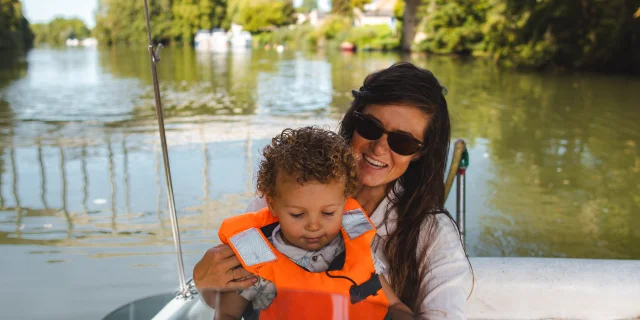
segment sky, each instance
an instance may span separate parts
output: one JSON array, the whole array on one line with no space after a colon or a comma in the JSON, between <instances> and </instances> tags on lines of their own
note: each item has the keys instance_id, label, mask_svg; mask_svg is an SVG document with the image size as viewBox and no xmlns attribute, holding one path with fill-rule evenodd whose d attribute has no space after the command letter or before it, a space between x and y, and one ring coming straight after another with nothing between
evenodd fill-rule
<instances>
[{"instance_id":1,"label":"sky","mask_svg":"<svg viewBox=\"0 0 640 320\"><path fill-rule=\"evenodd\" d=\"M95 26L94 12L97 7L97 0L22 0L23 8L23 13L30 23L48 22L59 16L67 17L68 18L75 17L79 18L85 22L90 29Z\"/></svg>"},{"instance_id":2,"label":"sky","mask_svg":"<svg viewBox=\"0 0 640 320\"><path fill-rule=\"evenodd\" d=\"M48 22L59 16L68 17L66 18L75 17L82 19L90 29L95 26L94 12L97 7L97 0L22 0L23 6L23 13L30 23L35 23ZM321 10L329 10L330 6L330 0L318 0L318 5ZM294 4L297 6L301 4L303 0L294 0ZM139 0L130 0L133 1L141 1Z\"/></svg>"}]
</instances>

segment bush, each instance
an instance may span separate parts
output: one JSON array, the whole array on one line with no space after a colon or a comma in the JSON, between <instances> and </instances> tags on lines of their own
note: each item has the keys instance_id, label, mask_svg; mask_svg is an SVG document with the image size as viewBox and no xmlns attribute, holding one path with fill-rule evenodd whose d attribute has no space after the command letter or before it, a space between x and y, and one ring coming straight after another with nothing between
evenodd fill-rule
<instances>
[{"instance_id":1,"label":"bush","mask_svg":"<svg viewBox=\"0 0 640 320\"><path fill-rule=\"evenodd\" d=\"M331 15L327 17L322 25L305 36L304 43L313 47L321 46L332 47L338 47L340 43L346 39L349 31L352 27L352 21L349 17L338 15Z\"/></svg>"},{"instance_id":2,"label":"bush","mask_svg":"<svg viewBox=\"0 0 640 320\"><path fill-rule=\"evenodd\" d=\"M449 1L439 0L435 10L431 13L427 13L423 30L428 37L416 45L419 50L435 53L449 54L451 53L470 54L481 50L483 45L484 35L482 31L482 26L486 19L487 12L489 8L489 2L486 0L461 0ZM429 11L426 7L422 10Z\"/></svg>"},{"instance_id":3,"label":"bush","mask_svg":"<svg viewBox=\"0 0 640 320\"><path fill-rule=\"evenodd\" d=\"M291 26L281 27L273 31L260 33L253 36L253 44L256 46L263 47L266 45L283 45L287 47L300 47L304 48L308 46L307 39L310 33L314 31L313 26L306 24L298 26Z\"/></svg>"},{"instance_id":4,"label":"bush","mask_svg":"<svg viewBox=\"0 0 640 320\"><path fill-rule=\"evenodd\" d=\"M399 36L395 35L388 25L372 25L368 26L362 26L351 29L346 39L348 41L356 45L359 50L390 50L397 49L400 45L400 41Z\"/></svg>"}]
</instances>

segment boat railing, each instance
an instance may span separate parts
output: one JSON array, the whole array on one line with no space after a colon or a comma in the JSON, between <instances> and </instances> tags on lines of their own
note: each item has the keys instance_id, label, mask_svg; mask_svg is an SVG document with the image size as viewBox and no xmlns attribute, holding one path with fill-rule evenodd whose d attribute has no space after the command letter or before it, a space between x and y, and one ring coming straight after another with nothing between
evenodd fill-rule
<instances>
[{"instance_id":1,"label":"boat railing","mask_svg":"<svg viewBox=\"0 0 640 320\"><path fill-rule=\"evenodd\" d=\"M466 146L466 142L460 138L454 144L454 149L452 159L450 166L449 172L445 181L445 200L447 199L455 179L456 185L456 222L463 244L465 243L465 239L466 203L466 171L469 165L469 155Z\"/></svg>"}]
</instances>

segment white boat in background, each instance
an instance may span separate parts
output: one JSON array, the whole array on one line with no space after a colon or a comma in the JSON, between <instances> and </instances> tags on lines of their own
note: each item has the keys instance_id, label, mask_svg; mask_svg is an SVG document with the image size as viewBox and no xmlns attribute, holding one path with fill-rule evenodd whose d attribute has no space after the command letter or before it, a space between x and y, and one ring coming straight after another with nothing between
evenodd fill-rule
<instances>
[{"instance_id":1,"label":"white boat in background","mask_svg":"<svg viewBox=\"0 0 640 320\"><path fill-rule=\"evenodd\" d=\"M74 38L75 39L73 39L70 38L65 41L66 46L73 46L71 47L79 46L80 42L79 40Z\"/></svg>"},{"instance_id":2,"label":"white boat in background","mask_svg":"<svg viewBox=\"0 0 640 320\"><path fill-rule=\"evenodd\" d=\"M221 29L215 29L211 31L205 30L201 30L197 32L194 41L194 46L197 51L212 52L227 52L229 49L229 41L227 33Z\"/></svg>"},{"instance_id":3,"label":"white boat in background","mask_svg":"<svg viewBox=\"0 0 640 320\"><path fill-rule=\"evenodd\" d=\"M86 38L81 41L81 45L87 47L93 46L97 46L98 42L99 41L95 38Z\"/></svg>"},{"instance_id":4,"label":"white boat in background","mask_svg":"<svg viewBox=\"0 0 640 320\"><path fill-rule=\"evenodd\" d=\"M81 40L73 38L70 38L65 41L66 46L77 47L75 46L79 46L90 47L95 46L99 43L98 42L96 38L86 38Z\"/></svg>"},{"instance_id":5,"label":"white boat in background","mask_svg":"<svg viewBox=\"0 0 640 320\"><path fill-rule=\"evenodd\" d=\"M236 24L232 24L229 34L230 39L231 47L233 51L243 51L250 50L252 45L252 37L250 33L246 31L244 31L242 26Z\"/></svg>"},{"instance_id":6,"label":"white boat in background","mask_svg":"<svg viewBox=\"0 0 640 320\"><path fill-rule=\"evenodd\" d=\"M494 258L472 257L470 261L475 275L473 286L466 308L466 319L640 319L640 260L573 259L559 258ZM148 28L149 52L153 77L159 128L164 162L170 213L178 266L179 291L164 293L137 300L119 308L106 316L103 320L138 319L169 320L209 320L214 318L214 311L203 303L191 280L186 280L171 178L157 74L158 52L153 53L147 0L144 0ZM456 180L456 219L464 240L465 228L465 175L468 164L464 142L458 140L446 184L448 194L454 179ZM340 307L344 307L341 300L349 298L332 295L332 300Z\"/></svg>"},{"instance_id":7,"label":"white boat in background","mask_svg":"<svg viewBox=\"0 0 640 320\"><path fill-rule=\"evenodd\" d=\"M251 49L252 41L252 37L250 33L243 30L242 26L232 24L230 31L226 32L223 29L203 30L198 31L194 39L194 46L197 51L206 52L218 52L239 51L246 51Z\"/></svg>"}]
</instances>

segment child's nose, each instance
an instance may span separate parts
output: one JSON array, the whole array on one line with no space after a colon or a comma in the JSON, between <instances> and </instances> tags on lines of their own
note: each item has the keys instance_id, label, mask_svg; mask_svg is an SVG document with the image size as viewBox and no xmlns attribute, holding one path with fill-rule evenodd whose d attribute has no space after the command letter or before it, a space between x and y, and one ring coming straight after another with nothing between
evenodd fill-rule
<instances>
[{"instance_id":1,"label":"child's nose","mask_svg":"<svg viewBox=\"0 0 640 320\"><path fill-rule=\"evenodd\" d=\"M314 218L311 218L308 222L306 227L308 231L317 231L321 229L321 225L318 219Z\"/></svg>"}]
</instances>

